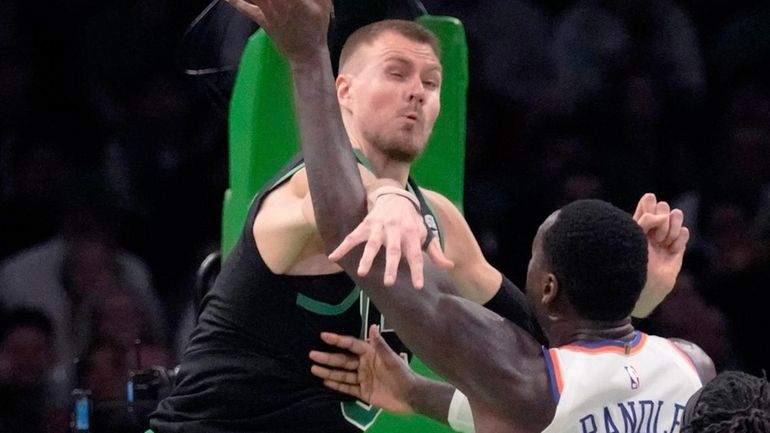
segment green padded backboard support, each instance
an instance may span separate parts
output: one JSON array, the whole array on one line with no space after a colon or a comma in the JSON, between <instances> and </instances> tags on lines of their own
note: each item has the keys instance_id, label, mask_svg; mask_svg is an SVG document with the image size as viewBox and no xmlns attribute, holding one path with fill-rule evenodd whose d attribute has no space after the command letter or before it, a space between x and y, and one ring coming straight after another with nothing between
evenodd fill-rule
<instances>
[{"instance_id":1,"label":"green padded backboard support","mask_svg":"<svg viewBox=\"0 0 770 433\"><path fill-rule=\"evenodd\" d=\"M287 63L278 53L267 35L261 30L251 37L244 51L236 80L230 107L229 124L229 146L230 188L225 192L222 229L222 255L226 257L241 234L249 206L253 197L299 149L299 138L294 110L292 83ZM442 193L461 208L463 200L466 113L466 94L468 82L467 46L463 27L459 20L449 17L422 16L417 20L436 34L441 41L443 76L440 113L427 149L413 167L412 174L419 184ZM423 417L400 417L383 413L367 432L379 433L396 432L438 433L452 431ZM416 358L411 366L421 374L436 377Z\"/></svg>"}]
</instances>

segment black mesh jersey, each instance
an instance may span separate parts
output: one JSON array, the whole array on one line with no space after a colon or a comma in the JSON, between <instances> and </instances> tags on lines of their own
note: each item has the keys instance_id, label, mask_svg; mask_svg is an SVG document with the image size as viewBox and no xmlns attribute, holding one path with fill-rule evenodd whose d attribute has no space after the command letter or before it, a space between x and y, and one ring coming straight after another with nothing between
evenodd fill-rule
<instances>
[{"instance_id":1,"label":"black mesh jersey","mask_svg":"<svg viewBox=\"0 0 770 433\"><path fill-rule=\"evenodd\" d=\"M321 331L363 336L368 324L379 323L384 335L397 351L406 352L379 313L344 272L315 276L290 276L273 274L260 257L252 233L252 226L263 197L305 165L299 156L283 169L267 188L258 193L251 205L243 232L211 290L203 299L198 322L182 360L176 385L170 396L163 400L151 417L151 428L156 432L358 432L372 423L378 411L325 388L320 380L311 375L308 354L311 349L333 351L320 340ZM435 219L419 190L410 178L409 187L420 199L427 224L438 229Z\"/></svg>"}]
</instances>

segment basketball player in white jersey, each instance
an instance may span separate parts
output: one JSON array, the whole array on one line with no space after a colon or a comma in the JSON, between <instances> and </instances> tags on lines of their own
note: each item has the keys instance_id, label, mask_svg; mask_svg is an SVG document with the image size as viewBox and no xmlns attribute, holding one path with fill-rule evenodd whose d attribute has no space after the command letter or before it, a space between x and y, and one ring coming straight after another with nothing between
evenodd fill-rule
<instances>
[{"instance_id":1,"label":"basketball player in white jersey","mask_svg":"<svg viewBox=\"0 0 770 433\"><path fill-rule=\"evenodd\" d=\"M617 315L634 295L634 279L644 278L640 271L644 253L629 215L601 201L580 201L569 205L549 217L540 228L535 238L527 281L528 294L551 345L551 349L543 347L540 359L532 362L545 368L551 399L532 409L549 413L549 422L543 432L680 432L687 399L715 374L711 360L696 345L680 340L669 340L634 331L627 319ZM323 334L324 340L355 355L313 353L313 359L327 365L313 369L330 387L400 413L417 412L430 398L435 385L414 375L381 339L376 329L372 329L369 342L334 334ZM457 392L445 416L454 429L465 432L474 432L474 419L466 397ZM535 379L544 376L535 370L534 377L518 382L529 393ZM488 427L476 424L476 431L497 431L497 424ZM483 338L478 344L466 349L483 352ZM526 363L521 359L506 364Z\"/></svg>"}]
</instances>

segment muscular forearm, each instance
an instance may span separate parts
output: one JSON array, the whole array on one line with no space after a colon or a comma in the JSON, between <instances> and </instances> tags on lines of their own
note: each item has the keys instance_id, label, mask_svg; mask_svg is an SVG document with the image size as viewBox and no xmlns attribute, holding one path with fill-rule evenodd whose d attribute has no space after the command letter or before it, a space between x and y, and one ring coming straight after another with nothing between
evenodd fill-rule
<instances>
[{"instance_id":1,"label":"muscular forearm","mask_svg":"<svg viewBox=\"0 0 770 433\"><path fill-rule=\"evenodd\" d=\"M320 49L311 56L291 62L294 83L296 107L301 139L316 222L329 252L345 238L367 214L366 195L342 120L336 95L332 84L334 79L329 58L328 51Z\"/></svg>"},{"instance_id":2,"label":"muscular forearm","mask_svg":"<svg viewBox=\"0 0 770 433\"><path fill-rule=\"evenodd\" d=\"M435 420L446 424L451 401L455 391L454 387L448 384L431 380L420 376L418 376L412 389L409 394L409 404L415 412L431 418Z\"/></svg>"}]
</instances>

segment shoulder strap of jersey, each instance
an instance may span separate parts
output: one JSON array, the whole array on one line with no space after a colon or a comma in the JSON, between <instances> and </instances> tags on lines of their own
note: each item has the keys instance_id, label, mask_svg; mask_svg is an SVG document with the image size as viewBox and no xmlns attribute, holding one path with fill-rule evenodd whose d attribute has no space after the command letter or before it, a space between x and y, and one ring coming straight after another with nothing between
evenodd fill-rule
<instances>
[{"instance_id":1,"label":"shoulder strap of jersey","mask_svg":"<svg viewBox=\"0 0 770 433\"><path fill-rule=\"evenodd\" d=\"M254 196L250 204L245 226L244 227L244 233L251 233L251 228L262 199L270 192L287 180L304 166L304 161L301 153L296 155L279 170L274 177L263 186Z\"/></svg>"}]
</instances>

